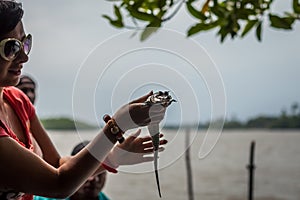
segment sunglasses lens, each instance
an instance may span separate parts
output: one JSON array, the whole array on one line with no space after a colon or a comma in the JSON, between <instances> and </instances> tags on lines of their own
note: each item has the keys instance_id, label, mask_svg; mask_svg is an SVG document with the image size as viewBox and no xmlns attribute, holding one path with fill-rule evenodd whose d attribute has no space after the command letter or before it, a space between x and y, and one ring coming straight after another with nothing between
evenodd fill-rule
<instances>
[{"instance_id":1,"label":"sunglasses lens","mask_svg":"<svg viewBox=\"0 0 300 200\"><path fill-rule=\"evenodd\" d=\"M21 44L16 40L10 40L5 43L4 50L4 54L9 60L14 59L21 49Z\"/></svg>"},{"instance_id":2,"label":"sunglasses lens","mask_svg":"<svg viewBox=\"0 0 300 200\"><path fill-rule=\"evenodd\" d=\"M21 51L24 51L25 54L28 55L31 49L32 43L32 37L30 34L26 36L26 37L22 42L17 39L11 38L6 39L1 41L0 44L0 53L3 58L8 61L12 61L13 60L18 56Z\"/></svg>"},{"instance_id":3,"label":"sunglasses lens","mask_svg":"<svg viewBox=\"0 0 300 200\"><path fill-rule=\"evenodd\" d=\"M23 44L24 48L24 51L26 55L28 55L31 49L32 43L32 39L31 35L28 35L25 39Z\"/></svg>"}]
</instances>

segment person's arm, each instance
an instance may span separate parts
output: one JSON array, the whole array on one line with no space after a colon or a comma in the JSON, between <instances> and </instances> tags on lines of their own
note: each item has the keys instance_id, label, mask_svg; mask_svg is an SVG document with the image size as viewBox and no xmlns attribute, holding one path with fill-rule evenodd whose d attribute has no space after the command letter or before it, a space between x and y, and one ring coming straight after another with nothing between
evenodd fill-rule
<instances>
[{"instance_id":1,"label":"person's arm","mask_svg":"<svg viewBox=\"0 0 300 200\"><path fill-rule=\"evenodd\" d=\"M63 198L70 195L98 168L100 163L99 160L86 149L84 149L71 159L64 163L59 168L55 168L27 149L21 146L14 140L8 137L2 137L0 140L0 184L0 188L10 189L27 193L30 193L42 196L48 196L58 198ZM103 140L103 138L110 134L106 129L106 135L102 130L95 140ZM102 157L104 158L110 149L108 144L107 147L102 149ZM98 152L99 159L101 157L100 152ZM110 143L112 148L113 143Z\"/></svg>"},{"instance_id":2,"label":"person's arm","mask_svg":"<svg viewBox=\"0 0 300 200\"><path fill-rule=\"evenodd\" d=\"M50 164L55 167L59 167L60 165L60 156L44 128L36 115L34 115L30 122L31 126L31 132L34 138L37 142L42 152L43 158L44 160Z\"/></svg>"},{"instance_id":3,"label":"person's arm","mask_svg":"<svg viewBox=\"0 0 300 200\"><path fill-rule=\"evenodd\" d=\"M36 117L35 115L31 121L31 131L34 138L37 142L42 152L43 158L44 160L56 168L60 166L72 158L71 156L67 156L63 157L60 156L51 140L43 126L40 122L37 116ZM100 165L98 171L97 169L97 173L101 173L106 169Z\"/></svg>"},{"instance_id":4,"label":"person's arm","mask_svg":"<svg viewBox=\"0 0 300 200\"><path fill-rule=\"evenodd\" d=\"M49 143L50 139L37 138L40 142L41 148L46 154L47 162L22 146L12 138L8 137L4 137L0 138L0 189L9 189L20 192L35 194L41 196L45 196L59 198L63 198L70 195L91 175L98 169L100 164L105 158L117 141L116 136L112 134L110 125L106 125L103 129L86 147L77 154L57 168L51 165L58 165L60 158L52 143ZM151 93L143 97L120 108L114 115L117 122L122 122L122 127L125 131L142 124L147 125L151 120L149 116L149 108L142 103ZM31 129L35 132L39 130L38 125L37 118L33 118ZM156 113L163 119L164 111ZM132 119L130 123L126 123L126 119ZM48 153L48 147L50 148Z\"/></svg>"}]
</instances>

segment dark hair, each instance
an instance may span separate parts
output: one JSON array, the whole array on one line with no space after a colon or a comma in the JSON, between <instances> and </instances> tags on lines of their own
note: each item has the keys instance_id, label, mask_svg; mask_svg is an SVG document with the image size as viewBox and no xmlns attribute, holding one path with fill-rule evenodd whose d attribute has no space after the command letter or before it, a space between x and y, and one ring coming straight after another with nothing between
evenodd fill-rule
<instances>
[{"instance_id":1,"label":"dark hair","mask_svg":"<svg viewBox=\"0 0 300 200\"><path fill-rule=\"evenodd\" d=\"M84 148L89 142L90 141L84 141L80 143L75 146L71 153L72 156L76 154Z\"/></svg>"},{"instance_id":2,"label":"dark hair","mask_svg":"<svg viewBox=\"0 0 300 200\"><path fill-rule=\"evenodd\" d=\"M21 2L20 4L12 0L8 1L9 0L0 0L0 36L2 36L7 33L8 33L14 29L18 23L22 19L24 11L23 11Z\"/></svg>"},{"instance_id":3,"label":"dark hair","mask_svg":"<svg viewBox=\"0 0 300 200\"><path fill-rule=\"evenodd\" d=\"M22 75L20 78L20 80L18 84L15 86L17 87L23 84L30 83L34 85L35 88L36 86L36 81L33 81L35 80L31 77L27 75Z\"/></svg>"}]
</instances>

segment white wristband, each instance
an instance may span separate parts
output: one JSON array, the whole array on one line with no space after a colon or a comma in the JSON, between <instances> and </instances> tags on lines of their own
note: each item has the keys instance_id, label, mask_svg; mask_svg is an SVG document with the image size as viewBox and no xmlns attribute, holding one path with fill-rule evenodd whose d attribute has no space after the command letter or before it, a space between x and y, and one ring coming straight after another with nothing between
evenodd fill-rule
<instances>
[{"instance_id":1,"label":"white wristband","mask_svg":"<svg viewBox=\"0 0 300 200\"><path fill-rule=\"evenodd\" d=\"M107 155L113 147L114 145L115 144L111 142L104 133L102 129L101 132L87 145L87 149L99 162L103 162Z\"/></svg>"}]
</instances>

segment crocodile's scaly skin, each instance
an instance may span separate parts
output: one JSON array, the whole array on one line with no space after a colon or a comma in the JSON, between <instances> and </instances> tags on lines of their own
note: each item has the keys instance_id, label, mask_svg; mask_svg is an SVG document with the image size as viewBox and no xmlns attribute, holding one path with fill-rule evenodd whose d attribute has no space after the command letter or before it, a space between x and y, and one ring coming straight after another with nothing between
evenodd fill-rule
<instances>
[{"instance_id":1,"label":"crocodile's scaly skin","mask_svg":"<svg viewBox=\"0 0 300 200\"><path fill-rule=\"evenodd\" d=\"M161 197L160 182L159 183L158 168L158 153L160 140L159 133L159 124L151 124L151 122L149 126L148 124L148 130L152 138L152 141L154 149L154 168L157 186L159 194L159 197ZM165 107L168 107L172 102L176 102L177 101L171 98L173 97L170 96L168 91L162 92L163 91L158 91L160 92L155 93L149 97L148 98L145 103L145 104L150 105L159 104Z\"/></svg>"}]
</instances>

